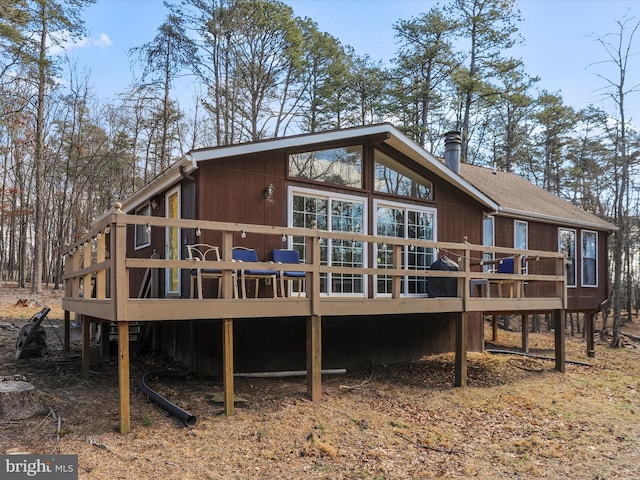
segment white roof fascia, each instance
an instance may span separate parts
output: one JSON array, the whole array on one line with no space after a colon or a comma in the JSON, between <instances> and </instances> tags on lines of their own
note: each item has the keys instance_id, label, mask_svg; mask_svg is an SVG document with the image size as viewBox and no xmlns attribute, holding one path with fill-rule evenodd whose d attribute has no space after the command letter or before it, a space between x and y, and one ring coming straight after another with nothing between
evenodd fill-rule
<instances>
[{"instance_id":1,"label":"white roof fascia","mask_svg":"<svg viewBox=\"0 0 640 480\"><path fill-rule=\"evenodd\" d=\"M359 127L337 131L313 133L237 145L233 145L197 150L190 152L196 162L234 156L291 148L303 147L306 145L344 140L383 133L393 133L391 125L387 124L364 127Z\"/></svg>"}]
</instances>

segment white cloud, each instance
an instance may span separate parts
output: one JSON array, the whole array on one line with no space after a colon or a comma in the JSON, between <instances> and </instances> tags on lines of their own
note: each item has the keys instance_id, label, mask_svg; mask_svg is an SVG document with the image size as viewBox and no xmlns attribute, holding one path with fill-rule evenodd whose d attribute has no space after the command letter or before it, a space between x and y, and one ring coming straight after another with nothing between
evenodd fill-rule
<instances>
[{"instance_id":1,"label":"white cloud","mask_svg":"<svg viewBox=\"0 0 640 480\"><path fill-rule=\"evenodd\" d=\"M96 47L101 49L108 48L112 45L112 41L108 35L104 33L100 33L97 37L85 37L72 42L64 41L59 44L52 45L49 50L52 55L59 55L64 52L68 52L75 49L92 48Z\"/></svg>"},{"instance_id":2,"label":"white cloud","mask_svg":"<svg viewBox=\"0 0 640 480\"><path fill-rule=\"evenodd\" d=\"M104 33L100 33L99 37L98 39L94 39L95 45L101 48L106 48L111 46L112 42L108 35Z\"/></svg>"}]
</instances>

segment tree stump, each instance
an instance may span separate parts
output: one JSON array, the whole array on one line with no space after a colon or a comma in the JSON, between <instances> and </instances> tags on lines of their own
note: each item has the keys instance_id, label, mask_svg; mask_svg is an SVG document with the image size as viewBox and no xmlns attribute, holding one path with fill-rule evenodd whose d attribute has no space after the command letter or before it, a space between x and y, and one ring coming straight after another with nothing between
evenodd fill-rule
<instances>
[{"instance_id":1,"label":"tree stump","mask_svg":"<svg viewBox=\"0 0 640 480\"><path fill-rule=\"evenodd\" d=\"M33 385L24 381L2 381L0 384L0 418L7 420L22 420L34 416L41 408L36 399L36 392Z\"/></svg>"}]
</instances>

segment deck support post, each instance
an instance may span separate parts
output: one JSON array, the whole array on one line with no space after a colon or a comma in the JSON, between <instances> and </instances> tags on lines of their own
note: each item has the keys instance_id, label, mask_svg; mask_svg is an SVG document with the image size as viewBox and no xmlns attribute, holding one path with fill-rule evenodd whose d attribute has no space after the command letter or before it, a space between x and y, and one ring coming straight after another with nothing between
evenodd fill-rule
<instances>
[{"instance_id":1,"label":"deck support post","mask_svg":"<svg viewBox=\"0 0 640 480\"><path fill-rule=\"evenodd\" d=\"M317 315L312 315L307 318L306 337L307 376L307 394L310 399L315 402L320 400L322 395L321 360L321 316Z\"/></svg>"},{"instance_id":2,"label":"deck support post","mask_svg":"<svg viewBox=\"0 0 640 480\"><path fill-rule=\"evenodd\" d=\"M123 434L129 433L130 429L130 372L129 349L129 322L121 320L118 324L118 348L119 352L118 359L119 385L120 407L120 432Z\"/></svg>"},{"instance_id":3,"label":"deck support post","mask_svg":"<svg viewBox=\"0 0 640 480\"><path fill-rule=\"evenodd\" d=\"M233 320L229 318L224 318L222 322L223 333L222 337L223 341L223 379L224 401L224 410L226 416L234 416L234 377L233 354Z\"/></svg>"},{"instance_id":4,"label":"deck support post","mask_svg":"<svg viewBox=\"0 0 640 480\"><path fill-rule=\"evenodd\" d=\"M468 316L467 312L458 313L456 320L455 359L455 387L463 387L467 385L467 359L468 337Z\"/></svg>"},{"instance_id":5,"label":"deck support post","mask_svg":"<svg viewBox=\"0 0 640 480\"><path fill-rule=\"evenodd\" d=\"M587 356L591 358L595 357L594 329L594 323L597 312L584 312L585 320L585 332L586 338Z\"/></svg>"},{"instance_id":6,"label":"deck support post","mask_svg":"<svg viewBox=\"0 0 640 480\"><path fill-rule=\"evenodd\" d=\"M90 362L90 319L85 315L81 315L80 317L82 332L82 374L83 378L87 379L89 378Z\"/></svg>"},{"instance_id":7,"label":"deck support post","mask_svg":"<svg viewBox=\"0 0 640 480\"><path fill-rule=\"evenodd\" d=\"M71 329L70 312L66 310L64 312L64 341L63 352L66 353L70 352L70 327Z\"/></svg>"},{"instance_id":8,"label":"deck support post","mask_svg":"<svg viewBox=\"0 0 640 480\"><path fill-rule=\"evenodd\" d=\"M498 318L495 314L491 316L492 326L492 341L497 343L498 339Z\"/></svg>"},{"instance_id":9,"label":"deck support post","mask_svg":"<svg viewBox=\"0 0 640 480\"><path fill-rule=\"evenodd\" d=\"M565 343L565 330L564 325L565 313L564 309L554 310L553 316L555 347L555 369L561 373L565 373L565 362L566 358Z\"/></svg>"},{"instance_id":10,"label":"deck support post","mask_svg":"<svg viewBox=\"0 0 640 480\"><path fill-rule=\"evenodd\" d=\"M522 344L522 349L524 353L529 353L529 337L528 335L529 331L528 314L521 314Z\"/></svg>"}]
</instances>

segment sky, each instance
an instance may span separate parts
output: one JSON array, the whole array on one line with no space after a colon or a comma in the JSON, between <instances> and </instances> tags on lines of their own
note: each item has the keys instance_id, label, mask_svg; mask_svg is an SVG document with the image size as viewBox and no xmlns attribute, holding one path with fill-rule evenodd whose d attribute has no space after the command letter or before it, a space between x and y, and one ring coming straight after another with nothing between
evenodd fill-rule
<instances>
[{"instance_id":1,"label":"sky","mask_svg":"<svg viewBox=\"0 0 640 480\"><path fill-rule=\"evenodd\" d=\"M541 77L536 87L561 94L566 104L578 109L594 104L612 113L614 107L602 92L606 84L598 75L617 80L617 71L603 62L608 56L596 39L616 40L606 35L619 32L617 21L632 18L640 21L640 0L515 0L523 20L518 25L525 44L510 51L510 56L523 59L528 75ZM167 12L161 0L98 0L86 10L84 15L88 37L68 49L68 55L90 74L90 81L98 98L109 102L118 93L124 91L131 82L130 49L150 41L156 36L158 27L166 17ZM373 59L389 63L398 48L392 26L399 20L406 20L417 17L438 3L431 0L282 0L292 7L296 16L312 18L321 30L327 32L353 48L358 55L368 54ZM629 95L627 118L640 122L640 91ZM632 62L626 77L629 87L640 83L640 62ZM182 82L180 95L192 97L189 82ZM637 46L630 53L640 53L640 31L635 42Z\"/></svg>"}]
</instances>

